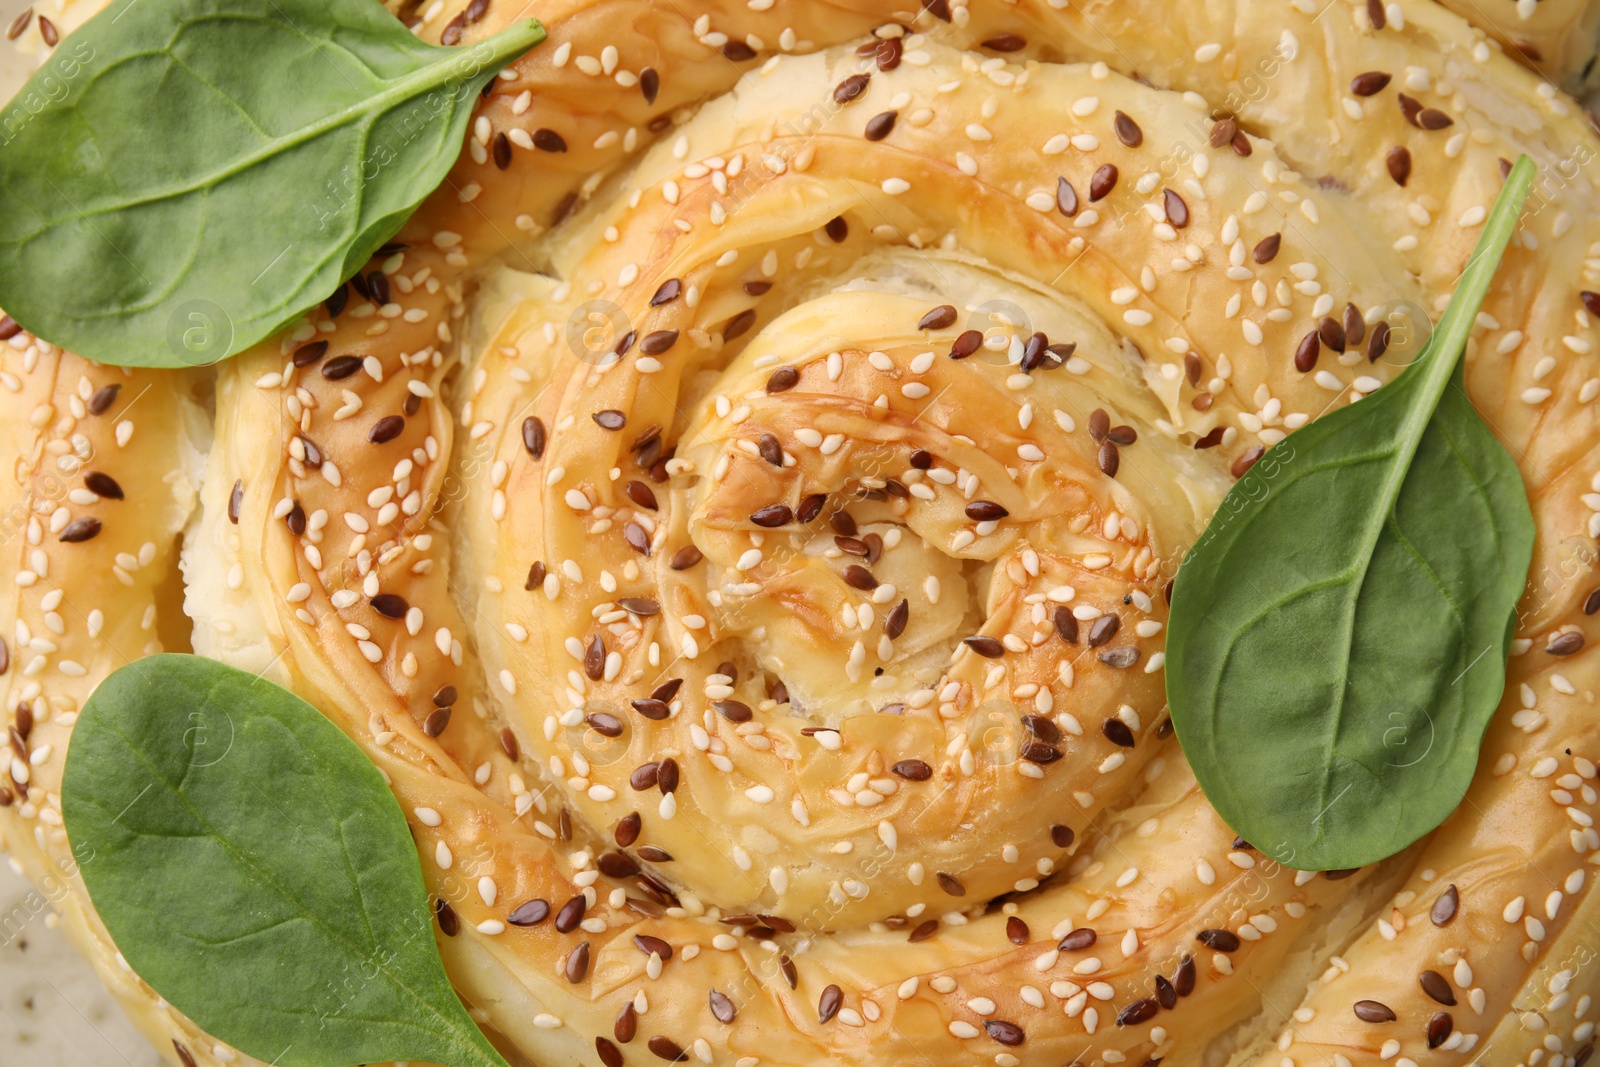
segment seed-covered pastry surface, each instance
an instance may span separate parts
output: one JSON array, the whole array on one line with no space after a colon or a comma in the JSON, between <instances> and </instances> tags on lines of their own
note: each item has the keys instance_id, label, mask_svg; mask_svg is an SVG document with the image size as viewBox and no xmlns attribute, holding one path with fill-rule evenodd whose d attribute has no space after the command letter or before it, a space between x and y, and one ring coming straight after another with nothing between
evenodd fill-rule
<instances>
[{"instance_id":1,"label":"seed-covered pastry surface","mask_svg":"<svg viewBox=\"0 0 1600 1067\"><path fill-rule=\"evenodd\" d=\"M0 685L12 746L0 801L0 839L37 883L57 882L66 925L144 1030L181 1064L252 1063L196 1029L124 968L84 895L59 812L62 765L77 710L108 672L151 651L188 649L273 678L325 711L387 775L413 830L450 979L501 1050L527 1064L1210 1064L1582 1065L1594 1049L1599 659L1586 641L1600 603L1599 218L1591 118L1557 83L1582 84L1593 49L1591 5L1225 2L707 2L389 3L423 38L465 46L530 13L551 36L491 83L452 175L390 245L295 328L214 370L128 372L85 362L2 320ZM1525 152L1542 175L1465 355L1464 388L1520 465L1539 530L1505 691L1468 797L1439 830L1383 865L1317 874L1238 836L1208 807L1173 735L1163 693L1164 629L1173 574L1235 480L1300 426L1382 388L1413 357L1451 292L1510 164ZM96 6L72 3L48 25L60 40Z\"/></svg>"}]
</instances>

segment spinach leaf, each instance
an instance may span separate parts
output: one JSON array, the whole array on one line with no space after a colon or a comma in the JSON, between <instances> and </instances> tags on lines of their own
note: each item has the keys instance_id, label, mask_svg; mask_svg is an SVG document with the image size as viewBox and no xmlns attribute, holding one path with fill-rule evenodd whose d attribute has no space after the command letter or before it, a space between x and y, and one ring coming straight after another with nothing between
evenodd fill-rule
<instances>
[{"instance_id":1,"label":"spinach leaf","mask_svg":"<svg viewBox=\"0 0 1600 1067\"><path fill-rule=\"evenodd\" d=\"M198 656L167 654L136 661L111 674L87 701L72 735L62 790L62 809L73 846L92 856L80 869L95 907L129 965L160 994L207 1031L256 1058L286 1067L337 1067L388 1060L422 1060L460 1067L507 1067L466 1014L445 976L435 943L416 848L397 803L374 764L312 705L269 682Z\"/></svg>"},{"instance_id":2,"label":"spinach leaf","mask_svg":"<svg viewBox=\"0 0 1600 1067\"><path fill-rule=\"evenodd\" d=\"M1378 392L1311 423L1270 450L1234 487L1177 572L1167 643L1166 688L1174 727L1208 800L1231 828L1285 865L1306 870L1351 869L1392 855L1434 828L1456 808L1471 781L1483 732L1502 696L1515 610L1531 559L1535 527L1517 466L1478 416L1465 392L1459 366L1473 323L1530 188L1535 166L1522 156L1507 178L1447 309L1415 362Z\"/></svg>"},{"instance_id":3,"label":"spinach leaf","mask_svg":"<svg viewBox=\"0 0 1600 1067\"><path fill-rule=\"evenodd\" d=\"M420 42L374 0L117 0L73 34L0 116L0 307L36 334L100 362L165 368L208 363L237 354L317 304L372 256L444 177L459 153L476 94L503 64L546 37L541 24L528 19L473 47L441 48Z\"/></svg>"}]
</instances>

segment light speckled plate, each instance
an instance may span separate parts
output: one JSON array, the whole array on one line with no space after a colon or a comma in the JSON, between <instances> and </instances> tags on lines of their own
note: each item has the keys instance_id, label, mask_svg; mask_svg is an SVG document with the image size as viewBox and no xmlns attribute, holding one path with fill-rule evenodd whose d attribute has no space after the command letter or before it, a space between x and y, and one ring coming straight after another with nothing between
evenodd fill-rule
<instances>
[{"instance_id":1,"label":"light speckled plate","mask_svg":"<svg viewBox=\"0 0 1600 1067\"><path fill-rule=\"evenodd\" d=\"M160 1067L162 1060L126 1019L88 964L78 957L54 922L48 903L6 863L0 863L0 1062L18 1067Z\"/></svg>"}]
</instances>

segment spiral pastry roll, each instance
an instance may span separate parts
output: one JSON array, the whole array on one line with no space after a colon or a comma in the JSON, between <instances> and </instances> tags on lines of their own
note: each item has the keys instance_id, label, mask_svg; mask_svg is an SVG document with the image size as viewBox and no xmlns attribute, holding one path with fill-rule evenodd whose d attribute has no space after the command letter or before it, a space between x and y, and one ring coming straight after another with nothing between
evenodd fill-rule
<instances>
[{"instance_id":1,"label":"spiral pastry roll","mask_svg":"<svg viewBox=\"0 0 1600 1067\"><path fill-rule=\"evenodd\" d=\"M1598 661L1589 643L1600 513L1596 136L1582 107L1524 64L1574 84L1592 51L1586 3L1454 11L1426 1L1013 4L566 2L536 6L551 36L492 85L452 176L387 249L286 334L207 374L175 375L90 368L19 332L4 355L7 448L27 529L17 539L6 711L18 726L4 838L36 880L69 855L50 796L76 709L100 676L161 642L265 673L315 703L387 773L414 832L448 972L476 1018L513 1061L534 1064L1174 1064L1582 1064L1593 1054ZM1242 841L1207 805L1169 728L1161 672L1169 580L1236 478L1308 421L1381 388L1412 358L1451 291L1509 164L1524 151L1542 168L1535 200L1474 330L1464 383L1523 471L1539 532L1506 690L1469 795L1445 826L1398 856L1359 871L1298 872ZM58 904L85 948L180 1063L245 1062L176 1017L124 971L75 883ZM524 14L510 3L458 2L389 5L428 39L470 43ZM113 380L149 407L129 441L94 401ZM96 493L85 471L104 471L141 510ZM60 500L40 481L52 466L78 479Z\"/></svg>"}]
</instances>

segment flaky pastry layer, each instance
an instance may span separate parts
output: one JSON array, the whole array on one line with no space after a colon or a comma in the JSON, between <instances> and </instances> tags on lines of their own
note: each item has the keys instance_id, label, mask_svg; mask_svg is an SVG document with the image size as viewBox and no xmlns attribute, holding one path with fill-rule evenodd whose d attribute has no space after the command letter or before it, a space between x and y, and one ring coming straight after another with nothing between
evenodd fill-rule
<instances>
[{"instance_id":1,"label":"flaky pastry layer","mask_svg":"<svg viewBox=\"0 0 1600 1067\"><path fill-rule=\"evenodd\" d=\"M413 826L450 976L496 1042L525 1063L897 1063L1580 1063L1592 1048L1597 661L1585 642L1600 510L1595 341L1595 135L1580 107L1519 64L1487 33L1432 3L1094 2L904 8L877 2L665 5L618 0L535 5L551 37L494 83L451 178L357 283L280 337L206 375L96 368L17 330L0 361L13 583L0 611L15 759L0 834L26 872L55 893L69 928L146 1031L182 1063L239 1062L121 968L76 879L56 793L74 715L98 680L139 654L181 646L270 676L319 706L385 770ZM1205 803L1166 724L1161 673L1167 582L1235 477L1298 426L1380 387L1415 353L1423 322L1446 302L1510 160L1523 151L1542 167L1535 202L1479 319L1465 372L1473 401L1520 462L1540 532L1508 688L1470 794L1446 826L1387 864L1354 872L1301 873L1239 841ZM470 44L523 13L508 4L393 5L427 37ZM1582 40L1589 6L1548 2L1534 13L1551 73L1582 78L1582 62L1547 44ZM89 471L113 477L125 499L89 492ZM525 928L509 916L536 899L551 915Z\"/></svg>"}]
</instances>

